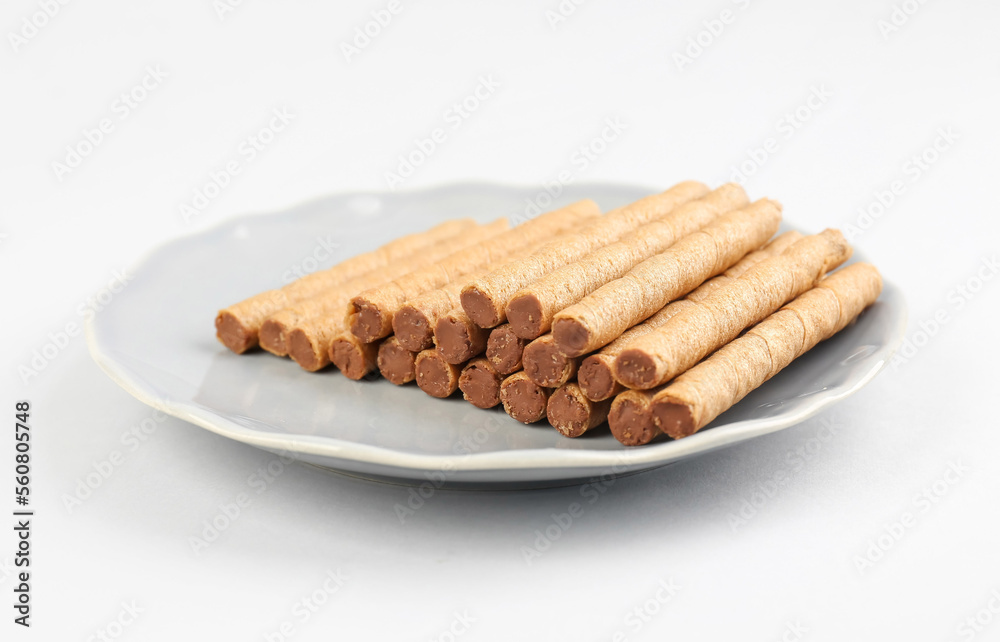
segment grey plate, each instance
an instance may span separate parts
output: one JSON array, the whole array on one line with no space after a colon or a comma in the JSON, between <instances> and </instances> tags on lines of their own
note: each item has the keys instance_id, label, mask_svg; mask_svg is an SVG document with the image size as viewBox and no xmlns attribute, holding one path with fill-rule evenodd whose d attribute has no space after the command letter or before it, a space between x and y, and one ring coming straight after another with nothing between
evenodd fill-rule
<instances>
[{"instance_id":1,"label":"grey plate","mask_svg":"<svg viewBox=\"0 0 1000 642\"><path fill-rule=\"evenodd\" d=\"M529 199L550 207L592 197L606 210L652 193L654 189L612 184L567 185L552 205L541 190L488 184L457 184L423 191L343 194L311 202L279 213L241 217L210 230L176 240L152 252L136 270L134 280L86 328L92 357L114 381L145 403L229 438L348 474L401 483L500 488L538 487L577 483L602 475L640 472L797 424L861 388L882 368L904 336L906 313L901 291L887 283L880 299L853 325L804 356L700 432L688 438L636 448L623 448L604 427L577 439L565 439L545 423L525 426L507 417L501 409L478 410L457 396L447 400L432 399L413 385L397 387L382 379L353 382L333 371L309 374L290 361L259 352L237 357L214 338L213 318L219 308L287 281L293 268L323 267L407 233L425 229L444 219L470 215L484 222L501 215L523 220ZM331 244L337 245L329 257L323 253Z\"/></svg>"}]
</instances>

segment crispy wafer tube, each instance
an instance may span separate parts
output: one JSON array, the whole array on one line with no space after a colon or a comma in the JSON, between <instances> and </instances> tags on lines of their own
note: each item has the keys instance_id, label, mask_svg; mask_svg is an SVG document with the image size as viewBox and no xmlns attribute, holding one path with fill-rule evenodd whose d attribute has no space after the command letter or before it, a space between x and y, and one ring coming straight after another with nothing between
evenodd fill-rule
<instances>
[{"instance_id":1,"label":"crispy wafer tube","mask_svg":"<svg viewBox=\"0 0 1000 642\"><path fill-rule=\"evenodd\" d=\"M487 273L495 266L491 265L484 270L466 275L442 287L425 293L407 301L393 317L392 325L394 334L402 347L415 352L434 346L434 329L439 319L452 310L460 307L460 294L465 285L472 280ZM509 257L513 260L527 256L543 243L537 243Z\"/></svg>"},{"instance_id":2,"label":"crispy wafer tube","mask_svg":"<svg viewBox=\"0 0 1000 642\"><path fill-rule=\"evenodd\" d=\"M734 339L746 328L760 321L798 295L815 286L826 272L847 260L852 251L840 231L827 230L819 234L803 238L779 255L765 260L695 304L680 311L659 328L634 341L616 357L614 367L615 379L629 388L648 389L664 383L688 369L710 353Z\"/></svg>"},{"instance_id":3,"label":"crispy wafer tube","mask_svg":"<svg viewBox=\"0 0 1000 642\"><path fill-rule=\"evenodd\" d=\"M547 417L550 424L564 436L573 438L581 436L586 432L604 423L608 416L612 401L593 402L586 398L577 383L571 382L562 386L552 393L547 403Z\"/></svg>"},{"instance_id":4,"label":"crispy wafer tube","mask_svg":"<svg viewBox=\"0 0 1000 642\"><path fill-rule=\"evenodd\" d=\"M506 319L505 307L516 292L536 279L566 264L579 259L593 250L613 242L637 227L667 215L681 205L705 195L709 190L705 185L692 181L677 184L662 194L654 195L613 211L585 226L576 234L568 235L547 244L525 259L511 262L475 280L464 288L461 297L462 307L479 326L489 328L497 326Z\"/></svg>"},{"instance_id":5,"label":"crispy wafer tube","mask_svg":"<svg viewBox=\"0 0 1000 642\"><path fill-rule=\"evenodd\" d=\"M352 297L369 288L383 284L392 279L403 276L454 254L457 250L493 237L507 227L506 219L500 219L487 225L477 227L460 236L424 247L414 255L397 260L378 270L336 285L270 315L261 326L259 336L261 347L279 356L285 356L288 352L287 340L291 329L311 318L330 315L337 320L339 326L346 307Z\"/></svg>"},{"instance_id":6,"label":"crispy wafer tube","mask_svg":"<svg viewBox=\"0 0 1000 642\"><path fill-rule=\"evenodd\" d=\"M832 274L773 314L656 393L652 400L651 415L657 429L676 439L693 434L821 341L829 338L844 328L877 299L882 287L881 277L875 267L866 263L857 263Z\"/></svg>"},{"instance_id":7,"label":"crispy wafer tube","mask_svg":"<svg viewBox=\"0 0 1000 642\"><path fill-rule=\"evenodd\" d=\"M493 328L490 332L485 353L486 357L497 371L503 375L508 375L522 369L522 357L527 341L516 336L509 324L505 323Z\"/></svg>"},{"instance_id":8,"label":"crispy wafer tube","mask_svg":"<svg viewBox=\"0 0 1000 642\"><path fill-rule=\"evenodd\" d=\"M329 360L347 377L357 381L378 368L377 361L379 342L369 343L361 342L349 332L345 330L331 341L329 347Z\"/></svg>"},{"instance_id":9,"label":"crispy wafer tube","mask_svg":"<svg viewBox=\"0 0 1000 642\"><path fill-rule=\"evenodd\" d=\"M613 360L629 343L663 325L670 318L693 301L698 301L717 289L746 272L749 268L767 258L779 254L803 237L799 232L789 231L778 236L764 247L748 254L721 275L710 279L688 294L686 298L669 304L645 321L632 327L599 351L586 357L580 365L577 377L578 382L584 394L592 401L601 401L612 398L624 390L623 386L613 378Z\"/></svg>"},{"instance_id":10,"label":"crispy wafer tube","mask_svg":"<svg viewBox=\"0 0 1000 642\"><path fill-rule=\"evenodd\" d=\"M382 341L378 349L377 362L379 370L383 377L396 385L402 385L415 379L415 362L417 353L408 350L400 344L396 336L391 336Z\"/></svg>"},{"instance_id":11,"label":"crispy wafer tube","mask_svg":"<svg viewBox=\"0 0 1000 642\"><path fill-rule=\"evenodd\" d=\"M439 398L446 398L455 392L458 388L462 367L458 365L447 363L435 349L426 349L417 354L415 363L416 381L421 390L431 396Z\"/></svg>"},{"instance_id":12,"label":"crispy wafer tube","mask_svg":"<svg viewBox=\"0 0 1000 642\"><path fill-rule=\"evenodd\" d=\"M527 424L539 421L546 417L546 407L549 396L552 390L538 385L532 382L522 370L506 377L501 384L500 396L505 412L517 421Z\"/></svg>"},{"instance_id":13,"label":"crispy wafer tube","mask_svg":"<svg viewBox=\"0 0 1000 642\"><path fill-rule=\"evenodd\" d=\"M541 277L513 295L506 308L506 317L519 338L535 339L549 330L555 313L578 301L604 284L621 277L640 262L667 249L682 237L699 229L726 212L742 208L749 204L745 191L737 184L729 183L715 190L704 197L681 206L670 215L643 225L623 237L618 241L602 247Z\"/></svg>"},{"instance_id":14,"label":"crispy wafer tube","mask_svg":"<svg viewBox=\"0 0 1000 642\"><path fill-rule=\"evenodd\" d=\"M415 254L423 248L454 237L477 226L474 220L466 218L444 222L425 232L403 236L373 251L350 258L328 269L310 274L280 289L266 291L219 311L215 321L218 339L232 351L240 353L258 345L258 334L262 323L269 315L298 301L339 283L380 269L393 262Z\"/></svg>"},{"instance_id":15,"label":"crispy wafer tube","mask_svg":"<svg viewBox=\"0 0 1000 642\"><path fill-rule=\"evenodd\" d=\"M524 247L552 237L598 216L601 210L593 200L582 200L560 209L545 213L514 228L455 253L443 260L361 293L352 299L349 312L351 331L363 341L371 341L391 334L393 318L407 300L445 285L464 275L516 253Z\"/></svg>"},{"instance_id":16,"label":"crispy wafer tube","mask_svg":"<svg viewBox=\"0 0 1000 642\"><path fill-rule=\"evenodd\" d=\"M649 391L631 390L625 390L614 398L609 412L608 423L613 436L622 444L632 446L648 443L660 433L653 422L650 408L652 403L653 393Z\"/></svg>"},{"instance_id":17,"label":"crispy wafer tube","mask_svg":"<svg viewBox=\"0 0 1000 642\"><path fill-rule=\"evenodd\" d=\"M709 277L722 273L750 251L763 245L776 231L781 219L781 206L773 200L761 199L748 207L722 216L700 230L683 238L664 252L639 263L623 277L601 287L580 301L555 315L552 332L561 351L570 356L579 356L608 344L630 327L651 316L670 301L696 288Z\"/></svg>"},{"instance_id":18,"label":"crispy wafer tube","mask_svg":"<svg viewBox=\"0 0 1000 642\"><path fill-rule=\"evenodd\" d=\"M464 367L459 378L459 386L465 400L480 408L486 409L494 407L500 403L500 387L504 376L497 372L487 359L482 356L469 361Z\"/></svg>"},{"instance_id":19,"label":"crispy wafer tube","mask_svg":"<svg viewBox=\"0 0 1000 642\"><path fill-rule=\"evenodd\" d=\"M538 385L553 388L559 387L569 381L576 373L580 359L566 356L558 350L551 334L546 334L528 343L524 350L522 358L524 371L531 380Z\"/></svg>"},{"instance_id":20,"label":"crispy wafer tube","mask_svg":"<svg viewBox=\"0 0 1000 642\"><path fill-rule=\"evenodd\" d=\"M438 320L434 332L434 338L437 349L446 361L453 364L460 364L480 354L485 350L490 331L475 324L461 308L456 308Z\"/></svg>"}]
</instances>

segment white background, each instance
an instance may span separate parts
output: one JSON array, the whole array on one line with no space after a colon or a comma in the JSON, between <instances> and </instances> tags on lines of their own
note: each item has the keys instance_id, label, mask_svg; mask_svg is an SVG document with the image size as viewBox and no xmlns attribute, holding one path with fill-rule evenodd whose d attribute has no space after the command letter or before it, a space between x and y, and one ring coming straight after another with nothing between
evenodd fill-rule
<instances>
[{"instance_id":1,"label":"white background","mask_svg":"<svg viewBox=\"0 0 1000 642\"><path fill-rule=\"evenodd\" d=\"M448 639L457 614L475 620L456 640L635 639L841 640L845 639L986 640L1000 637L1000 474L995 465L1000 439L996 408L1000 279L988 266L1000 253L996 157L1000 103L1000 6L990 1L899 3L898 30L879 29L895 12L891 1L619 2L587 0L562 22L549 24L558 2L411 2L404 0L386 28L348 60L342 48L388 2L245 2L222 15L212 1L68 3L23 43L12 39L40 9L37 0L10 0L2 10L3 151L0 170L3 378L9 426L15 399L31 399L34 436L33 628L23 631L5 606L3 629L25 639L181 639L272 640L284 620L295 623L291 639ZM33 376L23 370L54 333L82 320L77 308L155 245L247 212L269 211L340 190L387 189L385 173L436 127L446 128L447 140L404 182L403 189L470 179L537 185L570 168L576 180L619 180L660 189L688 177L719 185L771 137L777 146L745 182L750 195L781 199L787 219L806 230L857 225L854 243L908 294L908 353L857 395L802 426L655 472L619 480L591 505L577 488L513 493L440 492L403 525L392 509L409 491L290 465L208 549L195 554L188 541L274 457L170 418L133 452L120 439L151 414L95 368L79 335ZM181 209L279 107L295 118L210 204L185 223ZM542 556L526 564L522 548L575 501L586 511ZM474 91L483 75L500 85L458 129L445 120L448 108ZM85 501L68 509L64 499L116 449L126 457ZM573 162L575 150L601 134L606 118L618 118L627 128L593 163ZM111 132L68 174L53 167L105 117ZM296 602L322 588L328 570L344 574L343 586L304 622ZM125 119L117 101L157 65L167 75ZM13 532L0 536L0 603L11 603ZM675 58L725 10L731 21L686 63ZM813 454L776 493L759 495L800 447ZM858 218L897 179L903 192L874 219ZM13 488L12 439L5 428L0 469L3 489ZM791 130L786 121L815 91L827 97ZM655 601L661 580L681 587L664 605ZM123 601L143 611L118 627ZM917 172L910 158L924 154L936 161ZM837 428L834 439L812 442L824 426ZM884 550L881 559L860 569L858 559ZM914 499L928 488L935 502ZM643 621L631 611L657 611ZM905 512L915 521L898 531Z\"/></svg>"}]
</instances>

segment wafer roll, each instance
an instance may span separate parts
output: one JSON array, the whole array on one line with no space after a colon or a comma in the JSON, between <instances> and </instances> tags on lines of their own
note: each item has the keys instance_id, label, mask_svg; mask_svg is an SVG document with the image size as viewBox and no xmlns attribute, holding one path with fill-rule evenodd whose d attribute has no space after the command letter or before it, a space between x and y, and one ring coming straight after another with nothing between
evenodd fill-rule
<instances>
[{"instance_id":1,"label":"wafer roll","mask_svg":"<svg viewBox=\"0 0 1000 642\"><path fill-rule=\"evenodd\" d=\"M447 260L458 251L493 237L508 227L507 219L499 219L492 223L472 229L458 237L449 239L420 249L416 254L391 263L383 268L329 288L315 295L301 300L269 316L261 326L259 336L260 346L278 356L289 354L287 342L290 331L304 321L317 317L330 316L336 319L339 326L349 301L360 292L422 269L438 261Z\"/></svg>"},{"instance_id":2,"label":"wafer roll","mask_svg":"<svg viewBox=\"0 0 1000 642\"><path fill-rule=\"evenodd\" d=\"M486 357L497 371L503 375L508 375L522 369L522 357L527 341L516 336L509 324L504 323L492 329L487 342Z\"/></svg>"},{"instance_id":3,"label":"wafer roll","mask_svg":"<svg viewBox=\"0 0 1000 642\"><path fill-rule=\"evenodd\" d=\"M608 282L620 278L642 261L667 249L679 239L710 223L723 213L742 208L749 204L745 191L737 184L731 183L722 186L704 197L679 207L670 215L646 224L627 234L618 241L602 247L545 275L514 294L506 308L507 319L516 334L523 339L535 339L550 329L555 314Z\"/></svg>"},{"instance_id":4,"label":"wafer roll","mask_svg":"<svg viewBox=\"0 0 1000 642\"><path fill-rule=\"evenodd\" d=\"M759 263L742 275L698 302L680 311L659 328L634 341L615 358L614 371L616 380L629 388L648 389L664 383L688 369L713 351L737 337L742 330L760 321L795 297L813 287L827 271L841 264L850 257L851 248L838 230L827 230L821 233L801 239L781 254Z\"/></svg>"},{"instance_id":5,"label":"wafer roll","mask_svg":"<svg viewBox=\"0 0 1000 642\"><path fill-rule=\"evenodd\" d=\"M524 371L531 381L541 386L552 388L556 388L568 382L576 373L580 358L567 357L558 350L551 334L546 334L531 342L525 347L522 358Z\"/></svg>"},{"instance_id":6,"label":"wafer roll","mask_svg":"<svg viewBox=\"0 0 1000 642\"><path fill-rule=\"evenodd\" d=\"M639 445L648 443L660 433L658 428L654 425L651 412L653 392L638 390L625 390L613 399L608 418L609 426L613 436L624 445Z\"/></svg>"},{"instance_id":7,"label":"wafer roll","mask_svg":"<svg viewBox=\"0 0 1000 642\"><path fill-rule=\"evenodd\" d=\"M457 308L440 318L435 326L434 339L438 351L447 362L454 364L460 364L480 354L485 350L489 335L489 330L482 328L475 324L461 308Z\"/></svg>"},{"instance_id":8,"label":"wafer roll","mask_svg":"<svg viewBox=\"0 0 1000 642\"><path fill-rule=\"evenodd\" d=\"M517 421L527 424L539 421L546 417L546 407L551 389L539 386L531 381L524 372L520 371L505 378L501 385L500 396L505 412Z\"/></svg>"},{"instance_id":9,"label":"wafer roll","mask_svg":"<svg viewBox=\"0 0 1000 642\"><path fill-rule=\"evenodd\" d=\"M378 368L377 361L379 342L369 343L361 342L348 331L344 330L330 342L328 355L328 359L347 377L357 381Z\"/></svg>"},{"instance_id":10,"label":"wafer roll","mask_svg":"<svg viewBox=\"0 0 1000 642\"><path fill-rule=\"evenodd\" d=\"M462 392L465 400L480 408L486 409L494 407L500 403L500 387L504 376L497 372L487 359L482 356L469 361L463 368L459 380L459 388Z\"/></svg>"},{"instance_id":11,"label":"wafer roll","mask_svg":"<svg viewBox=\"0 0 1000 642\"><path fill-rule=\"evenodd\" d=\"M606 284L580 301L555 315L552 332L560 350L570 356L579 356L608 344L630 327L651 316L670 301L694 289L711 276L722 273L750 251L761 246L778 229L781 207L774 201L762 199L746 208L724 215L701 230L685 237L665 251L638 264L622 278Z\"/></svg>"},{"instance_id":12,"label":"wafer roll","mask_svg":"<svg viewBox=\"0 0 1000 642\"><path fill-rule=\"evenodd\" d=\"M417 354L415 365L417 383L421 390L431 396L439 398L446 398L455 392L458 388L462 367L458 365L447 363L435 349L426 349Z\"/></svg>"},{"instance_id":13,"label":"wafer roll","mask_svg":"<svg viewBox=\"0 0 1000 642\"><path fill-rule=\"evenodd\" d=\"M395 385L402 385L415 379L415 364L417 353L409 350L402 346L396 336L390 336L380 343L377 355L377 364L381 375Z\"/></svg>"},{"instance_id":14,"label":"wafer roll","mask_svg":"<svg viewBox=\"0 0 1000 642\"><path fill-rule=\"evenodd\" d=\"M571 382L562 386L552 393L547 403L547 417L550 424L564 436L573 438L581 436L586 432L603 424L608 416L612 401L593 402L586 398L577 383Z\"/></svg>"},{"instance_id":15,"label":"wafer roll","mask_svg":"<svg viewBox=\"0 0 1000 642\"><path fill-rule=\"evenodd\" d=\"M832 274L773 314L656 393L652 398L651 413L655 427L676 439L693 434L821 341L829 338L844 328L877 299L882 287L881 277L875 267L866 263L856 263Z\"/></svg>"},{"instance_id":16,"label":"wafer roll","mask_svg":"<svg viewBox=\"0 0 1000 642\"><path fill-rule=\"evenodd\" d=\"M761 249L750 253L727 270L723 274L710 279L688 294L686 298L669 304L645 321L632 327L599 351L586 357L580 364L577 379L583 394L592 401L601 401L612 398L624 390L623 386L614 379L613 370L614 358L634 340L662 326L670 318L694 301L699 301L735 278L739 277L754 265L772 256L778 255L802 237L799 232L791 231L781 234Z\"/></svg>"},{"instance_id":17,"label":"wafer roll","mask_svg":"<svg viewBox=\"0 0 1000 642\"><path fill-rule=\"evenodd\" d=\"M692 181L680 183L661 194L651 196L611 212L582 228L578 234L569 235L544 246L527 258L507 264L467 285L461 294L462 308L479 327L490 328L497 326L506 319L505 307L516 292L536 279L568 263L579 259L593 250L615 241L635 228L668 214L680 205L705 195L709 191L705 185Z\"/></svg>"},{"instance_id":18,"label":"wafer roll","mask_svg":"<svg viewBox=\"0 0 1000 642\"><path fill-rule=\"evenodd\" d=\"M512 229L455 253L447 258L355 296L351 301L349 322L352 332L362 340L370 342L392 333L392 319L407 300L443 286L462 276L515 253L527 245L548 239L599 215L601 210L593 200L582 200L560 209L545 213Z\"/></svg>"},{"instance_id":19,"label":"wafer roll","mask_svg":"<svg viewBox=\"0 0 1000 642\"><path fill-rule=\"evenodd\" d=\"M442 241L454 238L476 227L475 221L471 219L458 219L444 222L425 232L408 235L392 241L375 250L348 259L328 269L305 276L279 289L266 291L219 311L215 322L218 339L232 351L240 353L258 345L258 334L262 323L270 315L298 301L344 281L378 270L391 263L418 253L421 249Z\"/></svg>"}]
</instances>

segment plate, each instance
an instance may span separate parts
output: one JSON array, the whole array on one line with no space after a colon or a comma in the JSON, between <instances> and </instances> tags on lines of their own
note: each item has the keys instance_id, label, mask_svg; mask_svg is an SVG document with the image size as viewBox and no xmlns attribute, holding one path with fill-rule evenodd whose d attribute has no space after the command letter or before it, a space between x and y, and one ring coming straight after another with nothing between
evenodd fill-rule
<instances>
[{"instance_id":1,"label":"plate","mask_svg":"<svg viewBox=\"0 0 1000 642\"><path fill-rule=\"evenodd\" d=\"M575 439L564 438L544 422L526 426L511 419L499 408L480 410L462 400L460 394L444 401L429 397L412 384L400 388L378 377L355 382L332 370L309 374L291 361L262 352L234 355L215 339L213 321L218 309L264 290L281 286L299 273L325 268L356 253L368 251L400 235L426 229L445 219L470 216L484 222L503 215L516 220L584 198L594 198L605 211L658 191L650 188L606 183L574 184L546 189L465 183L418 191L348 193L320 199L277 213L245 216L173 241L150 253L134 271L134 278L105 310L94 316L86 327L91 356L112 379L142 402L231 439L340 472L379 480L436 487L523 488L578 484L597 477L641 472L792 426L856 392L876 375L902 340L907 319L901 291L887 282L879 301L863 313L856 323L818 346L692 437L634 448L621 446L605 427Z\"/></svg>"}]
</instances>

